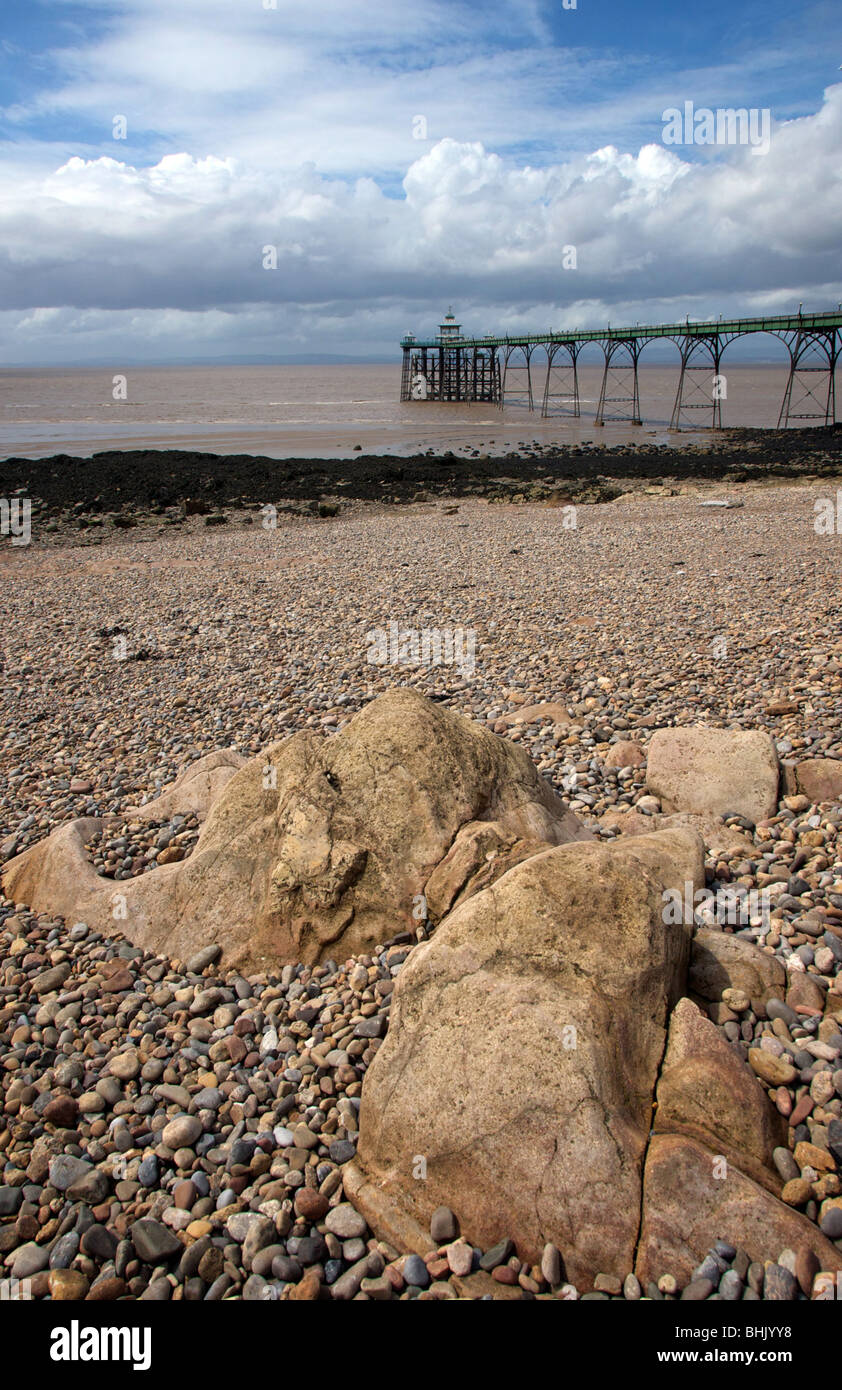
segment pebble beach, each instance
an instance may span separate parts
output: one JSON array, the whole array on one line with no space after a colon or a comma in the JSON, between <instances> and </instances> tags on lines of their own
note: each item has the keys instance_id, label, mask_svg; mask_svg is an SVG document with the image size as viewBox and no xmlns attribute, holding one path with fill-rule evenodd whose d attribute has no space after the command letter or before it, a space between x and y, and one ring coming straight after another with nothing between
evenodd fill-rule
<instances>
[{"instance_id":1,"label":"pebble beach","mask_svg":"<svg viewBox=\"0 0 842 1390\"><path fill-rule=\"evenodd\" d=\"M54 530L22 548L3 542L3 681L0 690L0 858L8 860L77 816L118 818L86 847L97 872L118 882L190 856L199 826L189 815L151 824L130 815L205 753L229 747L247 757L303 727L334 735L376 695L407 684L525 747L544 778L600 839L616 838L622 816L657 817L662 807L646 789L645 750L655 730L679 724L768 731L782 760L842 759L842 530L816 529L816 517L838 498L836 477L714 482L699 476L581 495L561 487L541 497L431 495L396 506L371 499L322 507L322 516L240 507L209 527L207 513L191 513L178 528L155 516L96 538ZM290 1300L517 1298L797 1300L817 1296L809 1251L770 1248L761 1264L722 1237L684 1284L668 1268L648 1287L606 1273L584 1294L566 1278L563 1250L548 1246L539 1265L518 1258L518 1232L488 1251L472 1246L449 1208L436 1211L426 1258L379 1242L342 1192L343 1167L355 1154L361 1084L389 1026L390 993L418 937L399 929L371 955L247 977L223 969L214 946L187 961L167 960L77 923L52 919L0 898L0 1262L39 1299ZM764 823L726 817L732 842L705 863L710 891L772 892L772 920L754 921L750 909L727 930L745 934L797 978L803 1009L774 1001L762 1018L739 991L727 991L710 1014L789 1124L791 1145L774 1151L784 1198L842 1249L842 1014L824 1008L842 976L842 802L791 791ZM373 633L405 630L472 633L470 662L372 662Z\"/></svg>"}]
</instances>

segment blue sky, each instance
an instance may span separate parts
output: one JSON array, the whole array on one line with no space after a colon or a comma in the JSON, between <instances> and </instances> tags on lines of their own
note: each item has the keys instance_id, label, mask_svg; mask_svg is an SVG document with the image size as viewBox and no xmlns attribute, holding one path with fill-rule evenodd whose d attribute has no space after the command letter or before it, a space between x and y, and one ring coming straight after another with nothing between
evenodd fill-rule
<instances>
[{"instance_id":1,"label":"blue sky","mask_svg":"<svg viewBox=\"0 0 842 1390\"><path fill-rule=\"evenodd\" d=\"M568 10L559 1L321 0L315 5L265 0L48 0L5 0L0 55L0 362L81 361L121 351L140 358L320 350L386 354L406 328L429 329L452 298L467 328L520 328L782 310L799 301L820 306L842 299L839 250L842 243L842 8L837 1L715 0L685 9L659 0L580 0ZM771 138L766 154L740 146L666 145L663 112L685 104L769 110ZM576 270L561 272L563 247L576 246ZM113 138L119 117L126 118L126 139ZM275 269L264 268L265 247L274 248Z\"/></svg>"}]
</instances>

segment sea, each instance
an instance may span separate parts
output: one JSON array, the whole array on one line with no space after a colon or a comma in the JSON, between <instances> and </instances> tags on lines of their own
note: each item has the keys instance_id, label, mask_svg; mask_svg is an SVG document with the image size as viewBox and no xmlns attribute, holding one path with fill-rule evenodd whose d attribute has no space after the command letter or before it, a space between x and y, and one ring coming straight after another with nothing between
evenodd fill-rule
<instances>
[{"instance_id":1,"label":"sea","mask_svg":"<svg viewBox=\"0 0 842 1390\"><path fill-rule=\"evenodd\" d=\"M59 453L81 456L116 449L181 449L222 454L248 453L280 458L353 457L354 453L406 456L432 451L476 449L502 456L528 443L619 443L644 439L676 444L679 438L669 428L678 378L678 366L641 364L639 375L642 426L610 421L600 428L593 425L603 372L598 364L579 367L580 418L561 413L541 418L542 377L538 374L536 408L530 412L523 398L500 409L492 405L400 401L400 363L392 365L175 366L123 368L0 368L0 456L41 457ZM730 366L723 378L722 427L775 427L787 379L785 364ZM712 412L708 406L689 412L680 442L709 437ZM554 405L569 413L570 401L559 395Z\"/></svg>"}]
</instances>

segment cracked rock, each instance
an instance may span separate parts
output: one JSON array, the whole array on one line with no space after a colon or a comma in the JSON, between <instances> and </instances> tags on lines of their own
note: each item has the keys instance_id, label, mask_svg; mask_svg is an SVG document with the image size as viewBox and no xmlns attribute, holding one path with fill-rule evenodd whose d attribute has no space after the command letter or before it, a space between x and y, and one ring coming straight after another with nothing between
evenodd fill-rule
<instances>
[{"instance_id":1,"label":"cracked rock","mask_svg":"<svg viewBox=\"0 0 842 1390\"><path fill-rule=\"evenodd\" d=\"M431 940L413 950L396 983L389 1032L369 1070L363 1092L357 1160L346 1171L346 1191L377 1233L400 1248L428 1250L430 1219L439 1205L451 1206L471 1240L486 1249L517 1231L520 1257L538 1265L549 1241L563 1251L567 1276L581 1288L601 1272L623 1278L633 1266L640 1215L642 1167L669 1013L683 989L689 952L690 926L664 924L663 891L704 881L702 840L691 830L673 830L607 844L580 844L551 849L522 863L448 914ZM426 1180L412 1178L420 1155L426 1160Z\"/></svg>"}]
</instances>

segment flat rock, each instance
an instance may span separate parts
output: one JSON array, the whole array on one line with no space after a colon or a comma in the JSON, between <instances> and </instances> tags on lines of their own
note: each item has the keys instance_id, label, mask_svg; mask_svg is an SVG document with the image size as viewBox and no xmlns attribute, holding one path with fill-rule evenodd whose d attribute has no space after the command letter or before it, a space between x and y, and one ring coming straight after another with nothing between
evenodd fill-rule
<instances>
[{"instance_id":1,"label":"flat rock","mask_svg":"<svg viewBox=\"0 0 842 1390\"><path fill-rule=\"evenodd\" d=\"M799 790L813 803L836 801L842 800L842 759L808 759L796 764L795 775Z\"/></svg>"},{"instance_id":2,"label":"flat rock","mask_svg":"<svg viewBox=\"0 0 842 1390\"><path fill-rule=\"evenodd\" d=\"M39 996L51 993L59 989L68 978L71 972L70 963L64 962L36 975L32 981L32 991Z\"/></svg>"},{"instance_id":3,"label":"flat rock","mask_svg":"<svg viewBox=\"0 0 842 1390\"><path fill-rule=\"evenodd\" d=\"M61 1154L51 1160L49 1167L49 1183L59 1191L65 1191L92 1171L92 1165L87 1161L71 1155Z\"/></svg>"},{"instance_id":4,"label":"flat rock","mask_svg":"<svg viewBox=\"0 0 842 1390\"><path fill-rule=\"evenodd\" d=\"M31 1241L19 1247L14 1253L11 1264L11 1274L13 1278L19 1279L29 1278L47 1268L49 1261L49 1251L47 1247Z\"/></svg>"},{"instance_id":5,"label":"flat rock","mask_svg":"<svg viewBox=\"0 0 842 1390\"><path fill-rule=\"evenodd\" d=\"M647 766L647 788L661 800L662 810L721 815L732 811L755 823L775 813L777 809L779 766L774 740L764 732L680 727L656 730L650 741Z\"/></svg>"},{"instance_id":6,"label":"flat rock","mask_svg":"<svg viewBox=\"0 0 842 1390\"><path fill-rule=\"evenodd\" d=\"M144 1218L131 1225L130 1236L140 1261L153 1265L170 1259L177 1254L183 1253L184 1247L176 1235L160 1222L153 1219Z\"/></svg>"},{"instance_id":7,"label":"flat rock","mask_svg":"<svg viewBox=\"0 0 842 1390\"><path fill-rule=\"evenodd\" d=\"M328 1231L343 1240L361 1237L366 1233L367 1225L365 1218L348 1202L339 1204L329 1211L325 1219L325 1226Z\"/></svg>"}]
</instances>

